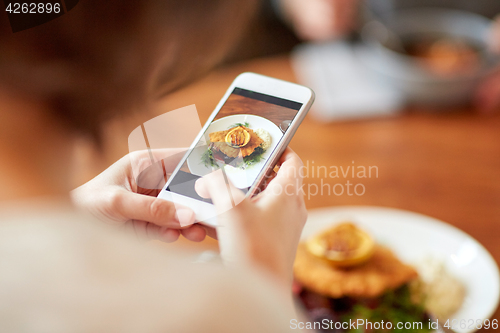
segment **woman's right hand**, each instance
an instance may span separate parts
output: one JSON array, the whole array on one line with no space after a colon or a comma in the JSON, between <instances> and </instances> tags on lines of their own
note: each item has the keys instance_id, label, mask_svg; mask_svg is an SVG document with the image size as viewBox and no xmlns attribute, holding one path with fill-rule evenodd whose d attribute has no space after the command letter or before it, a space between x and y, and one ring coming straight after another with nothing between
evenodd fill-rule
<instances>
[{"instance_id":1,"label":"woman's right hand","mask_svg":"<svg viewBox=\"0 0 500 333\"><path fill-rule=\"evenodd\" d=\"M275 178L271 180L265 190L252 199L246 198L243 192L231 185L226 183L220 170L204 177L197 181L196 189L200 195L211 198L217 210L217 235L223 260L229 264L236 265L252 263L265 269L283 282L291 285L293 276L292 271L297 247L307 216L302 189L302 170L303 164L299 157L288 147L280 160L280 168Z\"/></svg>"}]
</instances>

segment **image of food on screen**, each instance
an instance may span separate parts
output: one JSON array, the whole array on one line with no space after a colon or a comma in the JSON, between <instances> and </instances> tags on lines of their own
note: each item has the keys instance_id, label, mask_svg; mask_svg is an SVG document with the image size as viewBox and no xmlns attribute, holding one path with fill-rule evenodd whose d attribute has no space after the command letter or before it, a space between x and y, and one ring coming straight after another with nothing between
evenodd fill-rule
<instances>
[{"instance_id":1,"label":"image of food on screen","mask_svg":"<svg viewBox=\"0 0 500 333\"><path fill-rule=\"evenodd\" d=\"M272 137L266 129L262 128L255 128L249 122L235 123L225 130L212 132L208 131L209 139L210 144L200 159L202 164L207 167L219 167L220 163L226 164L236 168L245 169L254 166L263 160L264 154L271 146L272 142Z\"/></svg>"}]
</instances>

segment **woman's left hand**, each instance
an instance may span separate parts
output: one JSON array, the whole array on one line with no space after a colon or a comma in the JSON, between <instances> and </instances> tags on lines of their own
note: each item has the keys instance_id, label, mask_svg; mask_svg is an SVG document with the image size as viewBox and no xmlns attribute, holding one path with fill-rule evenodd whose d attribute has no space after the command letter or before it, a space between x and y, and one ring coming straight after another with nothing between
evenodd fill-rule
<instances>
[{"instance_id":1,"label":"woman's left hand","mask_svg":"<svg viewBox=\"0 0 500 333\"><path fill-rule=\"evenodd\" d=\"M279 170L276 176L268 182L266 189L251 199L246 197L244 193L230 182L225 179L220 169L197 180L195 187L199 195L206 198L211 198L217 211L217 235L222 258L225 263L232 265L239 265L254 264L266 270L278 278L282 286L286 286L286 290L291 290L293 275L293 265L297 248L302 230L307 218L307 214L302 187L303 175L303 164L299 157L288 147L279 161Z\"/></svg>"},{"instance_id":2,"label":"woman's left hand","mask_svg":"<svg viewBox=\"0 0 500 333\"><path fill-rule=\"evenodd\" d=\"M178 149L161 149L163 150L142 151L131 153L122 158L96 177L71 192L71 198L76 206L89 211L99 219L105 222L132 228L139 237L147 239L155 239L167 242L175 242L181 234L189 240L197 242L202 241L206 235L206 230L201 226L194 223L195 219L194 212L190 209L156 197L166 181L166 176L172 172L185 152ZM192 224L186 227L181 227L179 220L183 220L183 224ZM139 176L134 178L134 173Z\"/></svg>"}]
</instances>

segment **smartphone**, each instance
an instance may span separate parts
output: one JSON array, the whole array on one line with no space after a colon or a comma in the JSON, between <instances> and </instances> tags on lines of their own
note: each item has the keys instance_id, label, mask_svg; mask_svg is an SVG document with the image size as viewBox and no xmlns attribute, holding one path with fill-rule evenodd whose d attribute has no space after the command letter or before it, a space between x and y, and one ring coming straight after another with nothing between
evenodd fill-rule
<instances>
[{"instance_id":1,"label":"smartphone","mask_svg":"<svg viewBox=\"0 0 500 333\"><path fill-rule=\"evenodd\" d=\"M199 196L195 189L195 183L198 178L220 169L223 171L225 179L229 179L235 186L245 192L247 196L253 196L265 178L277 163L314 101L314 92L307 87L253 73L243 73L235 79L189 149L160 192L158 197L190 207L195 212L197 221L210 226L217 226L215 208L210 200Z\"/></svg>"}]
</instances>

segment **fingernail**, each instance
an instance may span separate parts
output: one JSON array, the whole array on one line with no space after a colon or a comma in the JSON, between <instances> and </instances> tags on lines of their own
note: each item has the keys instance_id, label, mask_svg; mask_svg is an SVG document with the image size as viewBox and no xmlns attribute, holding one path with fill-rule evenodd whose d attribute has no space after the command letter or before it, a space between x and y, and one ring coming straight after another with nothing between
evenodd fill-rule
<instances>
[{"instance_id":1,"label":"fingernail","mask_svg":"<svg viewBox=\"0 0 500 333\"><path fill-rule=\"evenodd\" d=\"M194 224L195 219L195 215L194 213L191 209L187 208L180 208L176 210L176 213L177 219L181 227L185 227Z\"/></svg>"}]
</instances>

